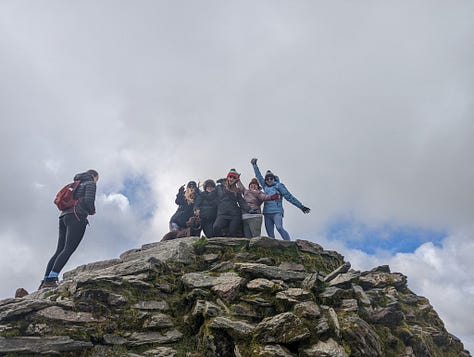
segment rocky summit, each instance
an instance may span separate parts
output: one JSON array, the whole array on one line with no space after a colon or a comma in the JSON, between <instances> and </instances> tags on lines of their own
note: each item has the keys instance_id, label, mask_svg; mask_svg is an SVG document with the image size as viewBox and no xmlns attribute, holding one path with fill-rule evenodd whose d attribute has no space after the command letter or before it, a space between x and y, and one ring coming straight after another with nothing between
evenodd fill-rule
<instances>
[{"instance_id":1,"label":"rocky summit","mask_svg":"<svg viewBox=\"0 0 474 357\"><path fill-rule=\"evenodd\" d=\"M470 356L459 339L447 332L441 320L426 298L418 296L408 289L406 275L391 272L389 266L381 266L365 272L355 271L338 252L325 250L317 244L302 240L290 242L263 237L250 239L236 238L204 238L192 237L150 244L124 253L117 259L86 264L64 274L64 279L56 289L45 289L29 294L23 291L19 297L0 301L0 356L159 356L163 357L238 356L317 356L332 357L355 356L430 356L449 357Z\"/></svg>"}]
</instances>

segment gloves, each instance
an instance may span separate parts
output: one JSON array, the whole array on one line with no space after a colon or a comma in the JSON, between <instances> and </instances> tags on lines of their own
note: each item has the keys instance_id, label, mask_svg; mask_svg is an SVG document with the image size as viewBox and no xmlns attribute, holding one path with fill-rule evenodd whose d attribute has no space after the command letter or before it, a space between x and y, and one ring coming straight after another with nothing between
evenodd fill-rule
<instances>
[{"instance_id":1,"label":"gloves","mask_svg":"<svg viewBox=\"0 0 474 357\"><path fill-rule=\"evenodd\" d=\"M219 184L224 184L226 180L225 178L221 178L217 180L216 183Z\"/></svg>"},{"instance_id":2,"label":"gloves","mask_svg":"<svg viewBox=\"0 0 474 357\"><path fill-rule=\"evenodd\" d=\"M181 193L184 193L185 189L185 185L183 185L179 188L179 192Z\"/></svg>"},{"instance_id":3,"label":"gloves","mask_svg":"<svg viewBox=\"0 0 474 357\"><path fill-rule=\"evenodd\" d=\"M254 165L257 163L257 158L252 158L251 160L251 164Z\"/></svg>"},{"instance_id":4,"label":"gloves","mask_svg":"<svg viewBox=\"0 0 474 357\"><path fill-rule=\"evenodd\" d=\"M303 206L302 205L301 210L304 211L302 212L306 214L310 213L310 208Z\"/></svg>"},{"instance_id":5,"label":"gloves","mask_svg":"<svg viewBox=\"0 0 474 357\"><path fill-rule=\"evenodd\" d=\"M275 200L279 199L280 195L277 193L274 194L270 196L271 200Z\"/></svg>"},{"instance_id":6,"label":"gloves","mask_svg":"<svg viewBox=\"0 0 474 357\"><path fill-rule=\"evenodd\" d=\"M247 212L250 214L255 214L259 213L259 210L257 209L251 209Z\"/></svg>"}]
</instances>

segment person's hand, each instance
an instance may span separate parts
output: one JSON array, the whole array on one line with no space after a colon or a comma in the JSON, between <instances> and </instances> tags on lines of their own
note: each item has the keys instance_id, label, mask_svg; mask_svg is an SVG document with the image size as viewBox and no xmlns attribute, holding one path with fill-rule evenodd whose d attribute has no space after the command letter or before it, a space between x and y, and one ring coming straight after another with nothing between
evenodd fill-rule
<instances>
[{"instance_id":1,"label":"person's hand","mask_svg":"<svg viewBox=\"0 0 474 357\"><path fill-rule=\"evenodd\" d=\"M303 212L303 213L307 214L310 213L310 208L306 207L307 206L302 206L301 209Z\"/></svg>"},{"instance_id":2,"label":"person's hand","mask_svg":"<svg viewBox=\"0 0 474 357\"><path fill-rule=\"evenodd\" d=\"M179 188L179 192L184 192L185 190L185 185L183 185Z\"/></svg>"},{"instance_id":3,"label":"person's hand","mask_svg":"<svg viewBox=\"0 0 474 357\"><path fill-rule=\"evenodd\" d=\"M275 200L279 199L280 195L277 193L274 194L270 196L271 200Z\"/></svg>"},{"instance_id":4,"label":"person's hand","mask_svg":"<svg viewBox=\"0 0 474 357\"><path fill-rule=\"evenodd\" d=\"M250 214L255 214L259 213L258 209L254 208L255 209L251 209L247 212Z\"/></svg>"},{"instance_id":5,"label":"person's hand","mask_svg":"<svg viewBox=\"0 0 474 357\"><path fill-rule=\"evenodd\" d=\"M251 160L251 164L254 165L257 163L257 158L252 158Z\"/></svg>"},{"instance_id":6,"label":"person's hand","mask_svg":"<svg viewBox=\"0 0 474 357\"><path fill-rule=\"evenodd\" d=\"M194 215L197 217L201 216L200 215L200 209L195 209L194 211Z\"/></svg>"}]
</instances>

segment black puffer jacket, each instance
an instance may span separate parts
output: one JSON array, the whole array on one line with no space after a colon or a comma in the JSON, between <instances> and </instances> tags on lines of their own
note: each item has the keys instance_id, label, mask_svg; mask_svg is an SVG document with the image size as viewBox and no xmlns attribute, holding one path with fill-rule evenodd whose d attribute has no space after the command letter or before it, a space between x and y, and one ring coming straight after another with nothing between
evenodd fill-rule
<instances>
[{"instance_id":1,"label":"black puffer jacket","mask_svg":"<svg viewBox=\"0 0 474 357\"><path fill-rule=\"evenodd\" d=\"M75 214L79 216L87 217L87 215L91 215L95 214L95 207L96 185L93 178L92 174L86 172L82 173L74 175L74 181L78 180L82 181L76 190L74 196L75 199L80 199L77 205L61 212L60 217L61 217L67 214Z\"/></svg>"},{"instance_id":2,"label":"black puffer jacket","mask_svg":"<svg viewBox=\"0 0 474 357\"><path fill-rule=\"evenodd\" d=\"M211 220L215 220L217 213L217 192L218 191L214 190L210 192L205 191L201 192L195 201L194 208L196 210L200 210L200 217L204 219Z\"/></svg>"},{"instance_id":3,"label":"black puffer jacket","mask_svg":"<svg viewBox=\"0 0 474 357\"><path fill-rule=\"evenodd\" d=\"M216 188L218 207L217 215L232 218L230 217L241 216L242 212L243 211L248 213L249 207L244 200L243 197L239 191L235 192L231 192L224 187L224 185L220 184Z\"/></svg>"}]
</instances>

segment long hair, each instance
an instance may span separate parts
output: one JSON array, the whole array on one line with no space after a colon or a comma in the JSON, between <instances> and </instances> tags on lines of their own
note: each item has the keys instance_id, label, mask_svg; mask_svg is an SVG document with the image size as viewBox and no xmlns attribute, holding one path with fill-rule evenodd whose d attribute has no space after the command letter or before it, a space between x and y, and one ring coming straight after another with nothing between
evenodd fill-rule
<instances>
[{"instance_id":1,"label":"long hair","mask_svg":"<svg viewBox=\"0 0 474 357\"><path fill-rule=\"evenodd\" d=\"M224 183L224 187L226 190L235 194L239 191L237 186L235 182L233 185L230 185L227 179L226 179Z\"/></svg>"},{"instance_id":2,"label":"long hair","mask_svg":"<svg viewBox=\"0 0 474 357\"><path fill-rule=\"evenodd\" d=\"M197 186L194 190L189 188L186 189L184 196L188 204L189 205L194 204L194 201L196 197L196 194Z\"/></svg>"}]
</instances>

